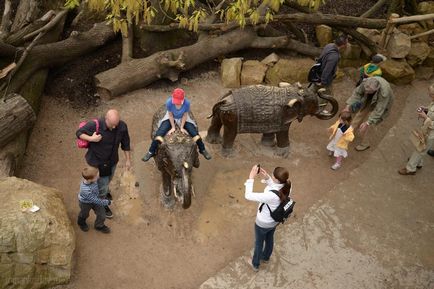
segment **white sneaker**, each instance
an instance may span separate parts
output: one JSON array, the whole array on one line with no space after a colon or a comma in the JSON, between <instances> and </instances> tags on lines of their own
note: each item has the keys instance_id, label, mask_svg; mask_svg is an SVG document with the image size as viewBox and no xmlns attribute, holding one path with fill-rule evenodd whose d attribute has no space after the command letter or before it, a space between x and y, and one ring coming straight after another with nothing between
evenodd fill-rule
<instances>
[{"instance_id":1,"label":"white sneaker","mask_svg":"<svg viewBox=\"0 0 434 289\"><path fill-rule=\"evenodd\" d=\"M341 164L340 163L336 163L332 165L331 168L333 170L338 170L341 166Z\"/></svg>"}]
</instances>

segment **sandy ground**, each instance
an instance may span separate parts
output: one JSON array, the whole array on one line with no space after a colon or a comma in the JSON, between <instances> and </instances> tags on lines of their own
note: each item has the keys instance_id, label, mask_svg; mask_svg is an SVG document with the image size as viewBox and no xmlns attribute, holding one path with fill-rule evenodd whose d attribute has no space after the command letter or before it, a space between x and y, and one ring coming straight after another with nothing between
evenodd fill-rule
<instances>
[{"instance_id":1,"label":"sandy ground","mask_svg":"<svg viewBox=\"0 0 434 289\"><path fill-rule=\"evenodd\" d=\"M422 122L417 119L415 108L429 100L426 94L427 84L415 81L400 117L387 132L376 148L367 155L363 163L352 171L348 178L342 178L338 184L328 191L300 218L277 228L275 249L269 263L261 264L259 273L254 273L250 265L251 259L250 251L245 253L202 284L200 289L220 289L224 288L253 289L259 288L264 289L345 289L349 288L366 289L434 289L434 250L432 243L434 236L434 214L432 208L434 201L432 174L434 167L434 159L426 155L423 167L415 176L402 176L397 173L397 169L403 166L413 147L408 138L408 132Z\"/></svg>"},{"instance_id":2,"label":"sandy ground","mask_svg":"<svg viewBox=\"0 0 434 289\"><path fill-rule=\"evenodd\" d=\"M169 85L162 88L138 90L85 111L74 110L70 105L54 98L45 97L36 126L32 134L22 170L18 176L58 189L62 192L69 215L77 234L77 246L74 259L75 265L71 283L60 288L195 288L239 256L249 251L253 244L253 222L256 204L244 200L243 184L252 165L258 163L270 170L276 166L288 167L294 186L294 197L297 201L297 210L291 222L298 222L317 201L328 197L328 192L336 185L350 176L351 172L363 163L401 113L406 97L412 93L412 86L397 88L393 111L385 123L371 132L372 149L363 153L356 153L351 149L341 171L335 172L330 169L332 162L325 150L328 139L326 128L335 120L323 121L307 116L302 123L294 123L290 130L291 152L287 159L275 157L272 150L259 145L260 135L239 135L236 140L236 157L229 159L221 157L219 145L207 145L214 157L212 161L201 160L201 166L193 172L196 195L189 210L183 210L179 205L172 211L165 210L160 204L158 192L161 178L153 162L144 163L139 160L149 145L152 114L165 100L176 85ZM75 130L81 120L101 115L110 107L118 108L129 127L133 150L133 174L124 174L123 153L112 187L114 198L113 210L115 217L105 223L112 228L112 233L106 236L93 230L86 233L80 231L75 222L78 211L77 191L79 187L81 169L84 165L84 151L75 147ZM182 79L178 85L184 88L189 97L201 131L206 131L209 122L206 118L216 100L227 90L222 87L217 72L211 71L199 75L193 79ZM335 95L341 103L350 95L354 86L350 80L345 79L335 85ZM137 189L133 185L136 181L140 183ZM93 222L95 216L91 216L89 223ZM380 178L371 182L383 182Z\"/></svg>"}]
</instances>

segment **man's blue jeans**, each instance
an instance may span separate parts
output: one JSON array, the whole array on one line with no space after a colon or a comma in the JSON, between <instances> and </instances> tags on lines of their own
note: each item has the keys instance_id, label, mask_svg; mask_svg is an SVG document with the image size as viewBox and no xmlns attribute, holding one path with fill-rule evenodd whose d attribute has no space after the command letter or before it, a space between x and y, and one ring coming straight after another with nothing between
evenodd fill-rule
<instances>
[{"instance_id":1,"label":"man's blue jeans","mask_svg":"<svg viewBox=\"0 0 434 289\"><path fill-rule=\"evenodd\" d=\"M252 261L253 266L257 268L259 267L261 259L267 261L269 260L273 250L274 242L274 237L275 227L271 228L264 228L260 227L255 223L255 246L254 253ZM264 245L265 242L265 247Z\"/></svg>"},{"instance_id":2,"label":"man's blue jeans","mask_svg":"<svg viewBox=\"0 0 434 289\"><path fill-rule=\"evenodd\" d=\"M102 177L99 177L97 183L98 183L99 193L99 197L105 199L107 198L107 194L110 192L109 188L109 184L111 181L114 175L116 167L116 165L113 165L111 169L111 175Z\"/></svg>"}]
</instances>

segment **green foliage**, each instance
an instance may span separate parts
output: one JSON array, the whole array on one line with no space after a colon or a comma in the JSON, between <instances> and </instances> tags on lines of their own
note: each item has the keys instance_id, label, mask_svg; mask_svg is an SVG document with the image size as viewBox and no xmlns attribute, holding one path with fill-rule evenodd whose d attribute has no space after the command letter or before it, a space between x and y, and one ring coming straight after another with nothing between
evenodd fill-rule
<instances>
[{"instance_id":1,"label":"green foliage","mask_svg":"<svg viewBox=\"0 0 434 289\"><path fill-rule=\"evenodd\" d=\"M180 28L185 28L197 32L201 23L212 13L216 15L220 20L228 23L233 21L237 23L240 27L244 27L247 23L257 24L261 19L260 11L263 11L263 18L266 24L273 20L273 15L278 12L282 5L286 1L294 1L303 6L309 7L312 10L316 10L325 0L226 0L226 6L222 9L216 11L212 10L205 10L202 5L196 5L196 0L157 0L158 2L147 0L87 0L85 3L87 8L93 11L104 12L109 23L113 25L114 31L127 35L128 31L128 25L133 23L138 24L142 21L150 26L158 11L162 10L165 15L177 22ZM80 5L82 0L66 0L65 7L69 9L73 9Z\"/></svg>"}]
</instances>

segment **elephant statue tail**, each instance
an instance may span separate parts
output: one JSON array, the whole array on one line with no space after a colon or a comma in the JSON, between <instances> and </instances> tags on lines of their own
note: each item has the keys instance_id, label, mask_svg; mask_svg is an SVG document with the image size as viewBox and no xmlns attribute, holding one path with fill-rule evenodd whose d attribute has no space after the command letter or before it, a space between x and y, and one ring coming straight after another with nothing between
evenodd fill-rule
<instances>
[{"instance_id":1,"label":"elephant statue tail","mask_svg":"<svg viewBox=\"0 0 434 289\"><path fill-rule=\"evenodd\" d=\"M222 96L221 96L219 100L213 107L211 115L210 115L206 118L209 119L213 117L216 113L220 106L226 102L226 97L232 94L232 91L230 91L228 92Z\"/></svg>"},{"instance_id":2,"label":"elephant statue tail","mask_svg":"<svg viewBox=\"0 0 434 289\"><path fill-rule=\"evenodd\" d=\"M329 95L324 94L324 90L322 89L321 89L317 91L319 97L331 103L332 107L332 108L331 112L327 112L327 113L320 111L314 115L316 116L316 117L322 120L327 120L333 118L337 113L339 109L339 105L336 99L333 97Z\"/></svg>"}]
</instances>

